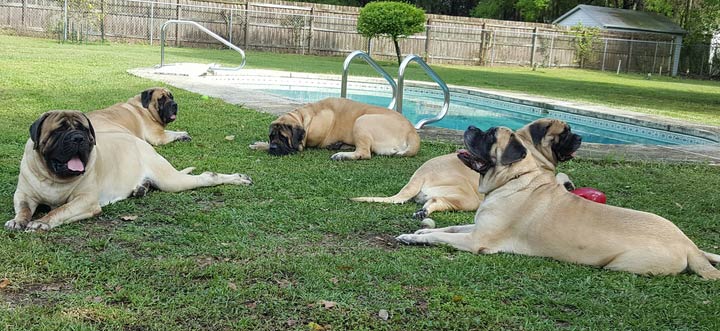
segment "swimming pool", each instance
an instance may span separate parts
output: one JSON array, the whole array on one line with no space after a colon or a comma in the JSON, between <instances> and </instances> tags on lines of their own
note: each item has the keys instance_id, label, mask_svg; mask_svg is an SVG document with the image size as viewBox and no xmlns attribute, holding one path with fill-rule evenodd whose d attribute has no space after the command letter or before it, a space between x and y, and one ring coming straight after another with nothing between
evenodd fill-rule
<instances>
[{"instance_id":1,"label":"swimming pool","mask_svg":"<svg viewBox=\"0 0 720 331\"><path fill-rule=\"evenodd\" d=\"M505 126L513 129L517 129L534 120L545 117L561 119L570 124L573 131L583 136L583 142L608 144L680 145L693 145L716 144L714 141L700 137L609 120L585 116L528 105L480 96L478 95L452 93L448 115L442 120L429 125L433 126L464 131L471 124L483 129L495 126ZM403 101L403 113L413 124L423 118L436 116L442 106L442 96L440 92L425 88L406 88ZM302 102L312 102L328 97L339 97L341 91L332 88L281 84L264 86L258 91ZM365 103L386 107L392 99L390 89L348 89L348 98Z\"/></svg>"}]
</instances>

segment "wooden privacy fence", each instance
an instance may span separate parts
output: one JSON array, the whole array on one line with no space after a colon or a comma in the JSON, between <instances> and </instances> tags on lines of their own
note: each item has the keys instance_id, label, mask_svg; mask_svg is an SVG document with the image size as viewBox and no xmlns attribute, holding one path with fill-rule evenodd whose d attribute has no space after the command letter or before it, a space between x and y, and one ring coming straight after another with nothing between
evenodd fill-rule
<instances>
[{"instance_id":1,"label":"wooden privacy fence","mask_svg":"<svg viewBox=\"0 0 720 331\"><path fill-rule=\"evenodd\" d=\"M261 3L223 3L177 0L168 2L137 0L0 0L0 27L13 29L21 33L53 35L62 40L83 41L102 39L158 43L160 28L165 21L175 19L196 21L240 47L246 49L307 54L345 55L354 50L367 50L368 40L356 32L357 8L334 6L303 6ZM435 15L430 15L425 32L410 36L400 42L402 53L421 55L430 63L477 65L536 65L550 67L579 67L575 57L575 37L566 29L544 24L483 20ZM605 34L594 44L591 55L584 63L584 67L602 70L665 73L672 58L673 44L669 38L634 35L629 39L617 34ZM222 46L213 39L191 26L176 26L168 33L167 40L170 45L205 46ZM388 38L378 38L371 41L371 53L373 57L390 60L395 58L394 46Z\"/></svg>"}]
</instances>

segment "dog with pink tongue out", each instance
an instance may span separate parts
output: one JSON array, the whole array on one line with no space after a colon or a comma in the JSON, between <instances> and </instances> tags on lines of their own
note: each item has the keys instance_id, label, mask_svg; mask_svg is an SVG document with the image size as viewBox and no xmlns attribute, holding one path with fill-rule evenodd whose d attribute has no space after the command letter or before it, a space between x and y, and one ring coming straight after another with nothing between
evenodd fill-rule
<instances>
[{"instance_id":1,"label":"dog with pink tongue out","mask_svg":"<svg viewBox=\"0 0 720 331\"><path fill-rule=\"evenodd\" d=\"M26 144L21 162L17 188L14 195L15 217L4 224L7 230L48 230L63 224L91 217L100 213L102 206L133 196L144 196L150 188L171 192L175 192L208 186L224 184L247 185L252 184L251 178L242 174L220 174L212 172L205 172L199 175L191 175L192 167L178 171L147 142L128 132L96 132L89 118L79 111L51 111L44 114L30 126L30 137ZM48 206L52 209L42 217L32 221L32 217L39 204Z\"/></svg>"}]
</instances>

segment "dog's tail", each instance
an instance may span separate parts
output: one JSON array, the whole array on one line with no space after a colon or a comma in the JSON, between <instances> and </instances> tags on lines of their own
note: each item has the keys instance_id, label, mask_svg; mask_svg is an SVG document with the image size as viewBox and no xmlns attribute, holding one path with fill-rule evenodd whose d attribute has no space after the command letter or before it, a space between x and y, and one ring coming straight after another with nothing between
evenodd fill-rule
<instances>
[{"instance_id":1,"label":"dog's tail","mask_svg":"<svg viewBox=\"0 0 720 331\"><path fill-rule=\"evenodd\" d=\"M715 280L720 279L720 271L712 266L711 261L720 261L720 256L715 254L707 253L698 249L693 249L688 255L688 265L689 269L696 273L700 276L705 279L711 280Z\"/></svg>"},{"instance_id":2,"label":"dog's tail","mask_svg":"<svg viewBox=\"0 0 720 331\"><path fill-rule=\"evenodd\" d=\"M424 183L424 179L413 176L407 184L396 194L392 196L388 197L361 197L351 198L352 201L367 202L394 203L399 204L404 203L418 195L419 194Z\"/></svg>"}]
</instances>

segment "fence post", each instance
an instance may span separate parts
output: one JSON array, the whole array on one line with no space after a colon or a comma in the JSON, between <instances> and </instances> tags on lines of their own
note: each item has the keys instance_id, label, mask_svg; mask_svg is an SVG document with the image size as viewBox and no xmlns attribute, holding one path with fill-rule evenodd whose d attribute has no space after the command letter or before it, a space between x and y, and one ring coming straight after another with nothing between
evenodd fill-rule
<instances>
[{"instance_id":1,"label":"fence post","mask_svg":"<svg viewBox=\"0 0 720 331\"><path fill-rule=\"evenodd\" d=\"M154 2L151 2L150 5L149 21L148 28L149 42L151 46L153 45L154 23Z\"/></svg>"},{"instance_id":2,"label":"fence post","mask_svg":"<svg viewBox=\"0 0 720 331\"><path fill-rule=\"evenodd\" d=\"M629 47L627 59L626 64L626 72L630 72L630 68L632 53L634 39L634 35L631 35L631 38L629 42Z\"/></svg>"},{"instance_id":3,"label":"fence post","mask_svg":"<svg viewBox=\"0 0 720 331\"><path fill-rule=\"evenodd\" d=\"M554 41L556 34L556 33L554 30L553 33L551 35L551 41L550 46L549 57L548 61L549 61L548 65L549 67L553 67L553 61Z\"/></svg>"},{"instance_id":4,"label":"fence post","mask_svg":"<svg viewBox=\"0 0 720 331\"><path fill-rule=\"evenodd\" d=\"M67 14L68 8L68 0L64 0L63 11L64 20L63 35L63 40L64 42L67 41L68 27L68 12Z\"/></svg>"},{"instance_id":5,"label":"fence post","mask_svg":"<svg viewBox=\"0 0 720 331\"><path fill-rule=\"evenodd\" d=\"M677 73L677 64L673 69L673 64L672 66L671 61L672 60L674 56L674 52L673 51L675 47L674 46L674 40L672 40L670 44L669 53L668 51L668 56L667 71L669 76L672 76L676 75ZM675 74L673 75L673 71Z\"/></svg>"},{"instance_id":6,"label":"fence post","mask_svg":"<svg viewBox=\"0 0 720 331\"><path fill-rule=\"evenodd\" d=\"M654 72L655 70L656 61L657 57L658 45L658 41L655 42L656 45L653 58L653 63L652 67L651 72Z\"/></svg>"},{"instance_id":7,"label":"fence post","mask_svg":"<svg viewBox=\"0 0 720 331\"><path fill-rule=\"evenodd\" d=\"M100 0L100 12L101 10L100 19L101 41L104 42L105 40L105 13L104 6L105 0Z\"/></svg>"},{"instance_id":8,"label":"fence post","mask_svg":"<svg viewBox=\"0 0 720 331\"><path fill-rule=\"evenodd\" d=\"M426 27L426 32L425 51L424 58L425 62L430 63L430 56L429 52L430 48L430 38L431 20L427 18Z\"/></svg>"},{"instance_id":9,"label":"fence post","mask_svg":"<svg viewBox=\"0 0 720 331\"><path fill-rule=\"evenodd\" d=\"M486 25L484 21L481 26L480 41L479 63L479 64L484 66L485 60L485 42L486 36L485 38L486 32Z\"/></svg>"},{"instance_id":10,"label":"fence post","mask_svg":"<svg viewBox=\"0 0 720 331\"><path fill-rule=\"evenodd\" d=\"M231 13L229 14L228 31L228 40L231 44L233 43L232 38L233 17L233 12L234 12L232 9L228 11Z\"/></svg>"},{"instance_id":11,"label":"fence post","mask_svg":"<svg viewBox=\"0 0 720 331\"><path fill-rule=\"evenodd\" d=\"M181 0L176 0L176 12L175 19L179 21L180 17L181 6L179 2ZM177 47L179 44L179 24L175 24L175 46Z\"/></svg>"},{"instance_id":12,"label":"fence post","mask_svg":"<svg viewBox=\"0 0 720 331\"><path fill-rule=\"evenodd\" d=\"M23 30L26 26L26 18L27 4L27 0L22 0L22 24Z\"/></svg>"},{"instance_id":13,"label":"fence post","mask_svg":"<svg viewBox=\"0 0 720 331\"><path fill-rule=\"evenodd\" d=\"M309 30L307 40L307 44L308 54L312 54L312 40L314 31L314 5L310 10L310 14L309 21L308 26L309 24Z\"/></svg>"},{"instance_id":14,"label":"fence post","mask_svg":"<svg viewBox=\"0 0 720 331\"><path fill-rule=\"evenodd\" d=\"M491 30L490 50L491 52L491 66L495 65L494 64L495 47L494 42L495 30Z\"/></svg>"},{"instance_id":15,"label":"fence post","mask_svg":"<svg viewBox=\"0 0 720 331\"><path fill-rule=\"evenodd\" d=\"M604 46L603 57L602 64L601 68L602 67L601 71L605 71L605 65L608 41L606 37L605 39Z\"/></svg>"},{"instance_id":16,"label":"fence post","mask_svg":"<svg viewBox=\"0 0 720 331\"><path fill-rule=\"evenodd\" d=\"M702 56L701 57L701 63L700 67L699 76L702 76L703 71L705 62L706 62L705 57L705 55L704 55ZM709 57L709 49L708 52L703 52L701 53L708 54ZM698 47L702 49L702 46L700 46Z\"/></svg>"},{"instance_id":17,"label":"fence post","mask_svg":"<svg viewBox=\"0 0 720 331\"><path fill-rule=\"evenodd\" d=\"M530 57L530 61L531 67L534 67L535 63L535 55L537 44L537 36L538 28L534 26L532 37L532 44Z\"/></svg>"},{"instance_id":18,"label":"fence post","mask_svg":"<svg viewBox=\"0 0 720 331\"><path fill-rule=\"evenodd\" d=\"M248 47L249 29L250 24L249 19L249 13L250 3L246 1L245 6L245 16L244 23L245 21L244 32L244 47L247 51Z\"/></svg>"}]
</instances>

